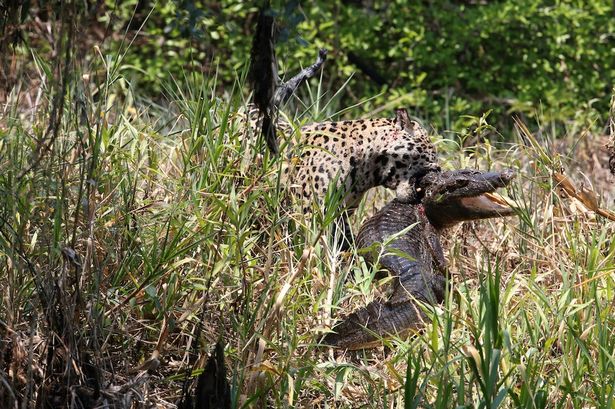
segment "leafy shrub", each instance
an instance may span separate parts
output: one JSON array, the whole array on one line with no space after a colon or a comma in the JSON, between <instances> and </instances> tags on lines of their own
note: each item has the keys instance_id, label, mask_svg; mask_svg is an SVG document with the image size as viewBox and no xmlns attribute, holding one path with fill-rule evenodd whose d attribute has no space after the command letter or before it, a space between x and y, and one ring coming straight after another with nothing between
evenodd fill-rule
<instances>
[{"instance_id":1,"label":"leafy shrub","mask_svg":"<svg viewBox=\"0 0 615 409\"><path fill-rule=\"evenodd\" d=\"M501 123L512 113L533 116L540 109L542 117L560 123L581 115L590 123L606 118L612 82L615 77L615 22L612 3L602 0L586 1L505 0L493 2L463 1L427 2L347 0L343 2L313 1L299 6L297 2L274 2L272 6L282 29L278 44L278 58L283 72L293 72L313 60L319 47L330 49L330 58L325 68L323 85L332 95L355 72L342 96L341 106L347 106L372 98L361 107L365 113L404 104L436 127L461 131L473 121L464 115L479 116L493 108L492 117ZM134 47L127 51L126 64L141 73L135 76L143 86L159 92L161 81L170 75L179 79L187 69L218 73L221 87L231 86L245 65L249 52L256 8L255 4L236 0L206 1L178 0L154 7L150 2L133 0L122 3L114 12L117 17L115 31L135 27L134 21L146 21ZM128 24L134 11L133 24Z\"/></svg>"}]
</instances>

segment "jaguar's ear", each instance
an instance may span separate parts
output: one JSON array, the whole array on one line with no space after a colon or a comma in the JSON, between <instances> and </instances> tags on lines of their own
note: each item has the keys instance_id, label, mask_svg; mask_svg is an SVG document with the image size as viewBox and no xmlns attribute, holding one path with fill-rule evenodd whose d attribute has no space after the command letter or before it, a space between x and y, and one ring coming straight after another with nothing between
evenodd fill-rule
<instances>
[{"instance_id":1,"label":"jaguar's ear","mask_svg":"<svg viewBox=\"0 0 615 409\"><path fill-rule=\"evenodd\" d=\"M401 109L396 109L396 121L399 126L403 130L411 131L413 129L412 122L406 109L404 108L399 108Z\"/></svg>"}]
</instances>

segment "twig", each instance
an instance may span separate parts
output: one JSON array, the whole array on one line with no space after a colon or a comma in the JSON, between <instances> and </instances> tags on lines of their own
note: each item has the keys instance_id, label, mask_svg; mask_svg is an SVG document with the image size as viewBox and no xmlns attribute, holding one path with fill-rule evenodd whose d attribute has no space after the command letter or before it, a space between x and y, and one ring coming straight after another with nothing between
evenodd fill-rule
<instances>
[{"instance_id":1,"label":"twig","mask_svg":"<svg viewBox=\"0 0 615 409\"><path fill-rule=\"evenodd\" d=\"M275 121L279 107L291 97L303 82L315 75L326 59L327 50L320 48L318 57L315 63L304 69L285 83L279 83L277 62L275 54L275 45L276 37L275 18L271 13L269 1L265 1L260 9L252 44L250 63L249 79L253 93L252 101L258 108L261 121L261 135L265 140L270 151L277 156L279 149L279 144L277 140Z\"/></svg>"},{"instance_id":2,"label":"twig","mask_svg":"<svg viewBox=\"0 0 615 409\"><path fill-rule=\"evenodd\" d=\"M314 76L326 59L327 53L327 49L320 49L316 62L301 71L296 75L286 82L279 85L275 92L273 101L273 105L278 108L287 101L306 80Z\"/></svg>"}]
</instances>

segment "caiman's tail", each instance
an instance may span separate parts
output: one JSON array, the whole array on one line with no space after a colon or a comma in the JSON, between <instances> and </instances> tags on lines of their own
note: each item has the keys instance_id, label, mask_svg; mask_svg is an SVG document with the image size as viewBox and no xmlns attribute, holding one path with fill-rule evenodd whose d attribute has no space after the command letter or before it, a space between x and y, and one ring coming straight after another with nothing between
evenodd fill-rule
<instances>
[{"instance_id":1,"label":"caiman's tail","mask_svg":"<svg viewBox=\"0 0 615 409\"><path fill-rule=\"evenodd\" d=\"M323 342L328 345L349 350L361 349L374 347L380 343L383 337L398 335L402 337L413 331L417 331L424 326L425 314L421 308L414 302L409 300L405 302L393 304L389 302L375 301L349 315L346 319L334 328L334 332L329 333L324 337Z\"/></svg>"}]
</instances>

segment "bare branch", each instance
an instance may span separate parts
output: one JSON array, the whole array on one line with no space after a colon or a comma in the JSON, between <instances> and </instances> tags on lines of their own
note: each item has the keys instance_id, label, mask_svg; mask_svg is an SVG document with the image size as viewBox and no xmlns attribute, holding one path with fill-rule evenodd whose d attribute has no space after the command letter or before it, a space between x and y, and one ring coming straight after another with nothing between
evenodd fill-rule
<instances>
[{"instance_id":1,"label":"bare branch","mask_svg":"<svg viewBox=\"0 0 615 409\"><path fill-rule=\"evenodd\" d=\"M310 66L304 69L285 83L279 85L275 92L273 103L274 107L278 108L287 101L306 80L314 76L326 60L327 53L327 49L320 49L316 62Z\"/></svg>"},{"instance_id":2,"label":"bare branch","mask_svg":"<svg viewBox=\"0 0 615 409\"><path fill-rule=\"evenodd\" d=\"M327 50L323 49L319 50L319 54L315 63L304 69L285 83L279 83L275 50L275 19L271 13L269 1L265 1L260 10L252 45L249 78L253 93L252 101L258 108L262 120L261 135L265 140L269 149L272 153L277 154L279 150L275 125L275 120L278 108L291 97L302 83L316 74L326 59Z\"/></svg>"}]
</instances>

